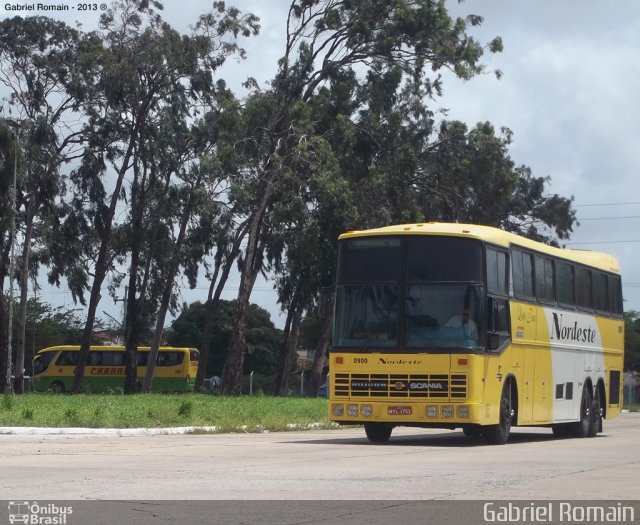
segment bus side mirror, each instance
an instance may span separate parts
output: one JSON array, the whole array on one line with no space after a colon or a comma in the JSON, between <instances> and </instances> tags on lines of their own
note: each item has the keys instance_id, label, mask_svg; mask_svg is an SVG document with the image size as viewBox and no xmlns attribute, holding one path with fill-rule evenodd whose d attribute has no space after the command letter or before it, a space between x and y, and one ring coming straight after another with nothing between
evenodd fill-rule
<instances>
[{"instance_id":1,"label":"bus side mirror","mask_svg":"<svg viewBox=\"0 0 640 525\"><path fill-rule=\"evenodd\" d=\"M499 334L498 334L494 332L493 333L489 333L487 336L487 350L492 351L493 351L497 350L500 346L500 339Z\"/></svg>"}]
</instances>

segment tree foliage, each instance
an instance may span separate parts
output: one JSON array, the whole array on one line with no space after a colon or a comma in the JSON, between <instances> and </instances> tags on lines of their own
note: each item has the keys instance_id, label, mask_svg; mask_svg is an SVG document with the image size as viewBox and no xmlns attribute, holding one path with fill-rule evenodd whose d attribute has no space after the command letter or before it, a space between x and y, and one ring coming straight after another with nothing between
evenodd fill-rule
<instances>
[{"instance_id":1,"label":"tree foliage","mask_svg":"<svg viewBox=\"0 0 640 525\"><path fill-rule=\"evenodd\" d=\"M75 391L81 391L83 368L100 300L108 290L114 299L126 300L127 393L150 387L153 364L146 378L137 378L135 348L144 339L157 349L167 314L178 310L180 286L194 287L203 274L210 283L206 299L183 310L176 322L173 342L202 348L198 385L212 374L222 374L225 394L240 394L243 374L249 369L277 373L276 393L285 393L306 318L313 318L317 328L312 382L317 388L331 328L330 307L338 235L344 231L397 223L434 220L470 222L492 225L552 244L569 239L575 219L571 198L546 194L548 178L534 176L528 167L518 165L510 158L511 132L486 122L474 125L441 119L436 102L443 89L442 72L447 70L463 81L486 72L482 55L502 51L500 37L483 44L472 37L473 28L482 22L482 17L451 18L443 0L295 0L290 3L281 59L267 90L248 80L252 92L241 101L218 75L227 58L245 56L238 39L257 34L258 19L219 2L198 18L190 34L181 34L162 18L160 1L119 0L101 17L99 30L88 33L42 17L2 20L0 80L12 88L7 107L18 108L38 124L30 132L22 173L30 165L35 176L22 186L19 222L23 245L37 247L31 260L23 254L24 268L37 280L37 265L48 265L50 283L67 282L75 300L88 305ZM281 334L250 304L253 287L259 274L271 274L287 322ZM14 145L11 135L0 125L0 170L7 175ZM220 298L235 264L241 277L236 301L226 302ZM0 279L6 278L7 216L1 213ZM0 179L0 200L7 202L8 184Z\"/></svg>"},{"instance_id":2,"label":"tree foliage","mask_svg":"<svg viewBox=\"0 0 640 525\"><path fill-rule=\"evenodd\" d=\"M633 371L640 372L640 312L634 311L627 311L624 315L625 325L625 343L624 347L625 351L624 364L624 369L627 371Z\"/></svg>"},{"instance_id":3,"label":"tree foliage","mask_svg":"<svg viewBox=\"0 0 640 525\"><path fill-rule=\"evenodd\" d=\"M252 372L268 375L275 375L277 367L277 352L281 343L282 331L275 328L268 312L259 306L252 304L249 309L247 344L248 349L245 364L245 374ZM208 377L221 375L225 360L229 349L234 321L235 301L221 300L214 319L213 332L208 350L210 357L205 375ZM202 344L206 320L206 305L199 302L184 306L181 313L171 324L172 331L169 338L169 344L176 346L184 346L195 347L204 350Z\"/></svg>"}]
</instances>

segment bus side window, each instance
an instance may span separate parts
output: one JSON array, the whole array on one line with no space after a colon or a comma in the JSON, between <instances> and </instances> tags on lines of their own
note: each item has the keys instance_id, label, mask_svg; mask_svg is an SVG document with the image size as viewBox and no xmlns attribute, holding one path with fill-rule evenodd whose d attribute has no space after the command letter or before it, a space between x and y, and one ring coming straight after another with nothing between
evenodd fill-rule
<instances>
[{"instance_id":1,"label":"bus side window","mask_svg":"<svg viewBox=\"0 0 640 525\"><path fill-rule=\"evenodd\" d=\"M609 283L608 287L609 293L609 301L611 314L616 317L621 316L623 311L622 307L621 280L619 276L608 275Z\"/></svg>"},{"instance_id":2,"label":"bus side window","mask_svg":"<svg viewBox=\"0 0 640 525\"><path fill-rule=\"evenodd\" d=\"M508 306L508 302L506 299L497 297L489 297L488 322L488 350L496 350L503 346L510 338L510 332Z\"/></svg>"},{"instance_id":3,"label":"bus side window","mask_svg":"<svg viewBox=\"0 0 640 525\"><path fill-rule=\"evenodd\" d=\"M512 264L514 295L517 297L529 300L534 299L533 272L533 266L532 255L520 250L514 249L511 256Z\"/></svg>"},{"instance_id":4,"label":"bus side window","mask_svg":"<svg viewBox=\"0 0 640 525\"><path fill-rule=\"evenodd\" d=\"M593 309L592 282L592 271L586 268L577 267L575 276L576 278L576 302L579 309L583 310L592 311Z\"/></svg>"},{"instance_id":5,"label":"bus side window","mask_svg":"<svg viewBox=\"0 0 640 525\"><path fill-rule=\"evenodd\" d=\"M487 285L489 292L507 295L508 291L507 276L507 253L491 248L487 248L486 256L487 278Z\"/></svg>"},{"instance_id":6,"label":"bus side window","mask_svg":"<svg viewBox=\"0 0 640 525\"><path fill-rule=\"evenodd\" d=\"M183 363L184 354L176 352L160 352L158 355L157 366L174 366Z\"/></svg>"}]
</instances>

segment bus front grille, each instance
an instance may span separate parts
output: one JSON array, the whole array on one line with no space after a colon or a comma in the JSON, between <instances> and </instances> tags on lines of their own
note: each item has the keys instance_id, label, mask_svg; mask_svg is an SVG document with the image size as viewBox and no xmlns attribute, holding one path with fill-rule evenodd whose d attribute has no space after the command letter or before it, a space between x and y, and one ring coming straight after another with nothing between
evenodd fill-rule
<instances>
[{"instance_id":1,"label":"bus front grille","mask_svg":"<svg viewBox=\"0 0 640 525\"><path fill-rule=\"evenodd\" d=\"M389 398L420 399L462 400L467 398L467 374L360 374L336 373L333 388L335 397Z\"/></svg>"}]
</instances>

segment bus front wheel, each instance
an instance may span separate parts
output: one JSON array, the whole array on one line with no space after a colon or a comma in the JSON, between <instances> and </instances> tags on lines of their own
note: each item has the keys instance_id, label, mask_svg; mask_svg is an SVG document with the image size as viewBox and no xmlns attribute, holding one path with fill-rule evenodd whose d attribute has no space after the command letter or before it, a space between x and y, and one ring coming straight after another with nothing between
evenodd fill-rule
<instances>
[{"instance_id":1,"label":"bus front wheel","mask_svg":"<svg viewBox=\"0 0 640 525\"><path fill-rule=\"evenodd\" d=\"M366 435L369 441L375 443L384 443L388 441L391 435L393 427L392 425L385 423L365 423L364 427Z\"/></svg>"},{"instance_id":2,"label":"bus front wheel","mask_svg":"<svg viewBox=\"0 0 640 525\"><path fill-rule=\"evenodd\" d=\"M506 444L509 438L511 428L514 414L514 409L512 401L512 395L511 382L507 381L503 388L500 403L500 408L499 423L496 425L489 425L483 428L483 434L485 438L489 443L499 445Z\"/></svg>"},{"instance_id":3,"label":"bus front wheel","mask_svg":"<svg viewBox=\"0 0 640 525\"><path fill-rule=\"evenodd\" d=\"M51 389L52 393L57 394L59 394L64 393L65 389L63 383L59 381L54 381L51 385Z\"/></svg>"}]
</instances>

